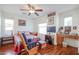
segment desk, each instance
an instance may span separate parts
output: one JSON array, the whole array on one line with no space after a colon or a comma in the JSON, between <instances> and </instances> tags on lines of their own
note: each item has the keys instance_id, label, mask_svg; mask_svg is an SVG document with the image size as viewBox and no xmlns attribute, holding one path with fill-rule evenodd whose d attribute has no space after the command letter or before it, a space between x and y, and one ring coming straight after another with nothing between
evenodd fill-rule
<instances>
[{"instance_id":1,"label":"desk","mask_svg":"<svg viewBox=\"0 0 79 59\"><path fill-rule=\"evenodd\" d=\"M54 45L54 36L52 35L45 35L45 39L46 43L51 44L49 45Z\"/></svg>"},{"instance_id":2,"label":"desk","mask_svg":"<svg viewBox=\"0 0 79 59\"><path fill-rule=\"evenodd\" d=\"M70 38L72 40L79 40L79 36L77 35L70 35L66 34L68 35L64 34L57 34L57 45L62 45L62 41L63 42L65 38Z\"/></svg>"},{"instance_id":3,"label":"desk","mask_svg":"<svg viewBox=\"0 0 79 59\"><path fill-rule=\"evenodd\" d=\"M68 46L67 45L78 48L78 54L79 52L79 36L77 35L66 35L62 34L64 35L60 34L57 34L57 45L61 45L62 47L63 43L65 43L64 46Z\"/></svg>"}]
</instances>

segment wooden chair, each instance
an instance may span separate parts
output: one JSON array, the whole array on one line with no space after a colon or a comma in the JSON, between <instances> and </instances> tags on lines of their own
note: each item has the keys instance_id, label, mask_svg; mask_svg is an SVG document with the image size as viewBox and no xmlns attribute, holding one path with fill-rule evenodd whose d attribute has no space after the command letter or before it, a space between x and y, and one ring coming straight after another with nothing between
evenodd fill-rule
<instances>
[{"instance_id":1,"label":"wooden chair","mask_svg":"<svg viewBox=\"0 0 79 59\"><path fill-rule=\"evenodd\" d=\"M24 37L23 37L21 32L18 32L19 37L20 35L22 46L23 44L24 48L23 50L25 50L26 54L33 55L37 54L38 52L38 46L35 47L29 50L26 43L24 39Z\"/></svg>"}]
</instances>

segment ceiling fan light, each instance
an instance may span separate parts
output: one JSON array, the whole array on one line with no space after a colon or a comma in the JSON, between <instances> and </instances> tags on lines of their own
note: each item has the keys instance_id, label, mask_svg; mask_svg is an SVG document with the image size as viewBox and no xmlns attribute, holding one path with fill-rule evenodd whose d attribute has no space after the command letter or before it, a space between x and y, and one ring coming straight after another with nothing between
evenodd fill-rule
<instances>
[{"instance_id":1,"label":"ceiling fan light","mask_svg":"<svg viewBox=\"0 0 79 59\"><path fill-rule=\"evenodd\" d=\"M28 11L31 13L32 13L36 12L33 10Z\"/></svg>"}]
</instances>

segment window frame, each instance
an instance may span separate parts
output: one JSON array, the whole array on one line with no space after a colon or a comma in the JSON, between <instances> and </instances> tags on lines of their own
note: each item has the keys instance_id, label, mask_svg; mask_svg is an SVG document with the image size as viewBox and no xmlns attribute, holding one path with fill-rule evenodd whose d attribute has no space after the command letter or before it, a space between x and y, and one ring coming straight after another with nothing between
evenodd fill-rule
<instances>
[{"instance_id":1,"label":"window frame","mask_svg":"<svg viewBox=\"0 0 79 59\"><path fill-rule=\"evenodd\" d=\"M12 19L5 19L4 24L5 22L5 31L12 31L14 28L14 20ZM5 21L10 20L7 22ZM12 21L11 23L9 22ZM10 29L8 29L9 27ZM7 23L8 23L8 24L7 25ZM13 23L13 24L12 25L12 23ZM13 29L11 29L11 28L12 28Z\"/></svg>"},{"instance_id":2,"label":"window frame","mask_svg":"<svg viewBox=\"0 0 79 59\"><path fill-rule=\"evenodd\" d=\"M72 16L67 16L69 17L64 17L64 26L72 26L72 18L73 20ZM66 19L67 18L71 18L71 22L67 23L68 21L69 20L65 21Z\"/></svg>"},{"instance_id":3,"label":"window frame","mask_svg":"<svg viewBox=\"0 0 79 59\"><path fill-rule=\"evenodd\" d=\"M42 23L38 24L38 33L43 34L47 34L47 23ZM41 30L45 29L44 32L40 32L40 28L44 28Z\"/></svg>"}]
</instances>

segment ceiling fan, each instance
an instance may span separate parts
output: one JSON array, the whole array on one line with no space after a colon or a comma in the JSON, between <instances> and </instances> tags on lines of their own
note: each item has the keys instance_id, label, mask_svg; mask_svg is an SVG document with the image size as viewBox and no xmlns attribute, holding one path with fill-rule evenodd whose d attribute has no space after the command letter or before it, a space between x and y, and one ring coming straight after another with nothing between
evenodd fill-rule
<instances>
[{"instance_id":1,"label":"ceiling fan","mask_svg":"<svg viewBox=\"0 0 79 59\"><path fill-rule=\"evenodd\" d=\"M28 8L26 9L27 8L21 9L19 10L24 11L28 11L29 12L28 15L29 16L32 14L34 14L38 16L40 15L36 12L42 12L44 10L42 9L36 9L36 7L30 4L27 4ZM25 12L24 14L26 14Z\"/></svg>"}]
</instances>

